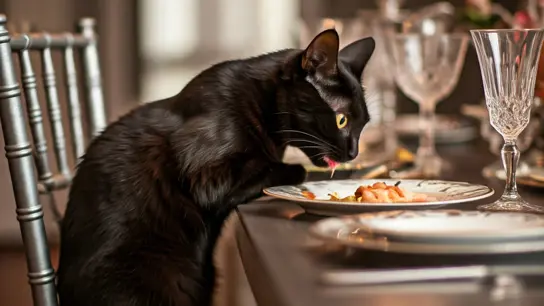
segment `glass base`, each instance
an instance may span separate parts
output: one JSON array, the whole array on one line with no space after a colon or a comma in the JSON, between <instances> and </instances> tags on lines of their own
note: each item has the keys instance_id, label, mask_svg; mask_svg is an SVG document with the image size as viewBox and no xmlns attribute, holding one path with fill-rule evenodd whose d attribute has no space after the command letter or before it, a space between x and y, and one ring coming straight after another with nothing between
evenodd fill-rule
<instances>
[{"instance_id":1,"label":"glass base","mask_svg":"<svg viewBox=\"0 0 544 306\"><path fill-rule=\"evenodd\" d=\"M416 155L415 163L414 166L405 170L401 171L391 171L389 174L391 178L404 179L435 179L440 177L442 173L447 171L452 168L451 164L437 155L418 158Z\"/></svg>"},{"instance_id":2,"label":"glass base","mask_svg":"<svg viewBox=\"0 0 544 306\"><path fill-rule=\"evenodd\" d=\"M503 195L500 199L490 204L481 205L476 208L482 211L505 212L514 212L537 213L544 214L544 207L539 206L530 204L523 200L519 195L515 197L508 197Z\"/></svg>"}]
</instances>

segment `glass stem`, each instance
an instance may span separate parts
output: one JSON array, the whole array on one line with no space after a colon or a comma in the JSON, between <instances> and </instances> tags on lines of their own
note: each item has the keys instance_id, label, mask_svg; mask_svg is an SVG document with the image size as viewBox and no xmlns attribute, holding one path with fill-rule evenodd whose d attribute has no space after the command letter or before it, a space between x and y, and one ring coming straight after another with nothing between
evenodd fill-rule
<instances>
[{"instance_id":1,"label":"glass stem","mask_svg":"<svg viewBox=\"0 0 544 306\"><path fill-rule=\"evenodd\" d=\"M505 142L501 150L502 161L506 174L506 184L504 192L502 197L517 198L518 196L516 180L516 170L519 162L520 156L520 152L516 144L515 139L505 139Z\"/></svg>"},{"instance_id":2,"label":"glass stem","mask_svg":"<svg viewBox=\"0 0 544 306\"><path fill-rule=\"evenodd\" d=\"M388 153L393 152L397 149L397 136L394 124L396 119L396 102L397 98L396 95L395 88L391 86L385 86L382 90L382 98L383 102L382 115L382 120L385 133L385 148Z\"/></svg>"},{"instance_id":3,"label":"glass stem","mask_svg":"<svg viewBox=\"0 0 544 306\"><path fill-rule=\"evenodd\" d=\"M421 157L431 156L435 155L435 113L436 103L433 101L426 101L420 104L419 111L420 130L419 145L417 152L417 156Z\"/></svg>"}]
</instances>

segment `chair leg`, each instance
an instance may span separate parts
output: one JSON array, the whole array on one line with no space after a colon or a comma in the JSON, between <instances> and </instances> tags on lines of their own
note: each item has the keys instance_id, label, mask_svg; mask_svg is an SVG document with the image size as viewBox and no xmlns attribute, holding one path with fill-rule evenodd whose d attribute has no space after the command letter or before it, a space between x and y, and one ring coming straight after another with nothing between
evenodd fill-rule
<instances>
[{"instance_id":1,"label":"chair leg","mask_svg":"<svg viewBox=\"0 0 544 306\"><path fill-rule=\"evenodd\" d=\"M17 207L16 211L26 252L28 276L33 296L34 306L54 306L58 305L55 287L55 273L52 267L50 257L43 218L43 211L38 199L37 181L35 172L31 146L29 142L20 89L15 73L9 34L6 28L6 19L5 15L0 15L0 118L4 136L6 156L8 160L11 178Z\"/></svg>"}]
</instances>

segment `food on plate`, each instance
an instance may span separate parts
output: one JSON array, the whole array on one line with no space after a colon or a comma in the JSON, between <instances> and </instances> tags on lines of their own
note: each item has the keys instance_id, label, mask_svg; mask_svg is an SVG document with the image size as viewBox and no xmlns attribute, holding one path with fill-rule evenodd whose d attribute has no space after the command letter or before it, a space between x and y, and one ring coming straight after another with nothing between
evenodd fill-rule
<instances>
[{"instance_id":1,"label":"food on plate","mask_svg":"<svg viewBox=\"0 0 544 306\"><path fill-rule=\"evenodd\" d=\"M312 200L316 198L315 194L311 193L313 192L307 191L302 191L303 196L307 198L307 199L311 199Z\"/></svg>"},{"instance_id":2,"label":"food on plate","mask_svg":"<svg viewBox=\"0 0 544 306\"><path fill-rule=\"evenodd\" d=\"M437 199L422 193L417 193L405 190L399 187L398 183L394 185L388 185L383 182L377 182L373 184L365 186L359 186L352 196L350 195L345 197L341 197L335 192L329 194L331 202L332 201L368 203L398 203L421 202L433 201ZM312 200L316 198L316 195L308 191L303 191L302 193L305 198Z\"/></svg>"}]
</instances>

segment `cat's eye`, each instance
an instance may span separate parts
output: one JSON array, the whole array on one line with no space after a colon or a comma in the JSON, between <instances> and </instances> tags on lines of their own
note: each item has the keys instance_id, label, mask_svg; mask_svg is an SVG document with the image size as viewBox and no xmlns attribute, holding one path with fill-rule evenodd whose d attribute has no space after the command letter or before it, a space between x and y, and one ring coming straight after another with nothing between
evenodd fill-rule
<instances>
[{"instance_id":1,"label":"cat's eye","mask_svg":"<svg viewBox=\"0 0 544 306\"><path fill-rule=\"evenodd\" d=\"M338 114L337 113L336 118L337 127L340 129L344 128L347 124L348 120L346 116L343 114Z\"/></svg>"}]
</instances>

